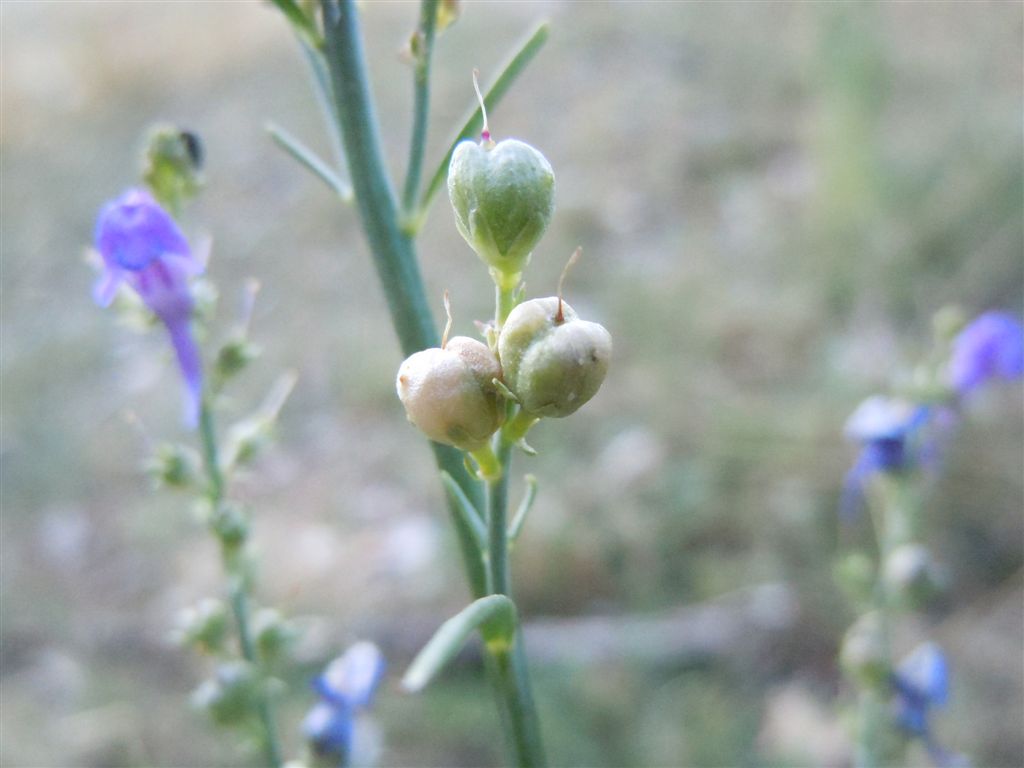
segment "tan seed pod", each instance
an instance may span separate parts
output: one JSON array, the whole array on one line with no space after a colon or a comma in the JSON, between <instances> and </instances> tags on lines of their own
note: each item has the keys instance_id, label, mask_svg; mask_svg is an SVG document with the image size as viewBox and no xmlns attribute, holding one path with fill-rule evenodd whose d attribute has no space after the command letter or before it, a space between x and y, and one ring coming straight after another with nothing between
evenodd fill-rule
<instances>
[{"instance_id":1,"label":"tan seed pod","mask_svg":"<svg viewBox=\"0 0 1024 768\"><path fill-rule=\"evenodd\" d=\"M485 446L489 438L500 426L504 417L503 401L496 392L492 380L501 378L502 372L497 359L484 343L467 337L456 337L449 340L444 348L432 348L415 353L403 362L398 372L396 388L410 421L430 439L466 451L477 451Z\"/></svg>"}]
</instances>

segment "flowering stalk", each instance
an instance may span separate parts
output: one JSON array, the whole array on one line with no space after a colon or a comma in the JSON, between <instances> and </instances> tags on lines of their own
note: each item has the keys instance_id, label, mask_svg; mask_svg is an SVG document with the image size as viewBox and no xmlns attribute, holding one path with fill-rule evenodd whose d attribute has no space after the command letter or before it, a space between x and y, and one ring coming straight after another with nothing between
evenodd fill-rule
<instances>
[{"instance_id":1,"label":"flowering stalk","mask_svg":"<svg viewBox=\"0 0 1024 768\"><path fill-rule=\"evenodd\" d=\"M239 544L214 526L214 530L220 539L224 566L228 576L229 600L236 625L241 655L246 662L255 665L259 664L253 642L249 606L249 580L244 560L234 555ZM208 401L204 398L200 411L200 433L204 468L207 479L207 499L215 516L225 501L225 485L218 445L213 411ZM258 691L255 706L262 730L262 744L267 765L273 768L280 768L283 762L271 704L266 692Z\"/></svg>"},{"instance_id":2,"label":"flowering stalk","mask_svg":"<svg viewBox=\"0 0 1024 768\"><path fill-rule=\"evenodd\" d=\"M360 218L385 295L391 316L403 353L408 355L420 350L437 346L439 339L426 299L412 238L401 230L396 201L383 162L376 119L368 84L357 10L351 2L335 3L323 0L325 46L342 143L348 163ZM478 509L482 506L482 494L465 469L461 453L451 447L431 443L438 467L449 474ZM486 576L476 553L471 531L454 510L452 516L471 589L475 597L486 595Z\"/></svg>"},{"instance_id":3,"label":"flowering stalk","mask_svg":"<svg viewBox=\"0 0 1024 768\"><path fill-rule=\"evenodd\" d=\"M94 299L103 306L110 305L121 285L127 285L167 330L185 388L185 424L190 428L198 427L201 459L185 446L161 445L150 467L161 484L196 490L205 502L210 530L218 540L228 583L227 592L238 640L238 654L226 650L228 614L220 600L205 600L186 614L180 633L182 641L219 658L215 677L204 682L193 695L193 702L207 711L219 725L257 722L266 765L277 768L283 763L268 693L266 674L290 638L289 630L271 608L250 616L250 567L245 550L249 524L243 511L226 500L225 471L254 453L294 381L279 389L271 407L232 428L230 459L225 463L219 450L211 401L224 380L243 368L256 353L242 332L219 351L211 374L206 374L192 328L197 305L192 278L205 271L205 247L197 254L167 209L177 210L199 189L198 166L202 151L195 135L163 126L152 134L145 179L149 189L132 188L102 208L96 227L95 246L102 259L100 277L94 289Z\"/></svg>"},{"instance_id":4,"label":"flowering stalk","mask_svg":"<svg viewBox=\"0 0 1024 768\"><path fill-rule=\"evenodd\" d=\"M368 82L357 10L352 0L322 0L323 35L337 118L359 213L403 352L407 355L438 346L439 339L430 313L418 267L411 228L403 227L412 211L400 211L383 162L376 119ZM493 651L487 668L501 703L502 716L517 765L542 765L546 762L541 747L537 720L529 692L522 643L518 639L508 647ZM477 599L499 590L507 593L507 552L506 529L508 445L498 447L504 456L502 478L494 481L490 489L489 568L485 568L470 519L450 493L449 502L472 595ZM405 199L407 209L416 198L422 147L426 127L429 63L432 34L430 13L437 3L425 0L421 25L425 44L416 73L416 113ZM439 469L447 474L475 510L485 509L484 495L478 482L466 471L462 452L436 442L432 444Z\"/></svg>"},{"instance_id":5,"label":"flowering stalk","mask_svg":"<svg viewBox=\"0 0 1024 768\"><path fill-rule=\"evenodd\" d=\"M855 765L866 768L899 762L910 739L920 739L935 765L957 765L960 757L941 748L929 726L929 709L946 705L948 666L938 646L924 643L897 665L891 655L892 626L902 614L925 606L944 586L944 574L921 542L923 487L939 468L941 455L964 406L978 388L995 380L1020 378L1024 373L1024 329L1016 318L1002 312L986 312L962 329L950 326L948 312L936 316L937 352L918 371L914 389L901 398L877 396L865 400L847 421L846 434L861 445L860 454L846 480L840 511L844 526L857 522L864 505L869 509L877 560L873 563L861 553L852 553L837 571L842 583L869 609L848 631L841 652L842 664L859 689Z\"/></svg>"}]
</instances>

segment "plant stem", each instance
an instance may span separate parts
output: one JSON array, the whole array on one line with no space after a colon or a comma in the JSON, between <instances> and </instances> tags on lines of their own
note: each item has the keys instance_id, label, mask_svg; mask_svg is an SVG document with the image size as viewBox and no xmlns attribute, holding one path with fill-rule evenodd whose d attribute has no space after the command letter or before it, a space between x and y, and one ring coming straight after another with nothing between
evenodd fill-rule
<instances>
[{"instance_id":1,"label":"plant stem","mask_svg":"<svg viewBox=\"0 0 1024 768\"><path fill-rule=\"evenodd\" d=\"M508 557L507 513L509 464L511 445L501 440L499 433L496 455L502 470L500 476L487 482L487 493L488 559L490 571L490 592L511 596Z\"/></svg>"},{"instance_id":2,"label":"plant stem","mask_svg":"<svg viewBox=\"0 0 1024 768\"><path fill-rule=\"evenodd\" d=\"M540 729L528 675L521 630L517 627L514 644L510 650L492 654L492 674L497 678L497 687L503 708L503 721L506 725L506 733L511 743L515 765L521 768L537 768L548 765L540 735Z\"/></svg>"},{"instance_id":3,"label":"plant stem","mask_svg":"<svg viewBox=\"0 0 1024 768\"><path fill-rule=\"evenodd\" d=\"M544 766L546 760L529 677L522 633L518 625L511 648L492 653L491 672L495 677L503 721L516 766ZM511 597L511 578L509 558L508 511L508 491L513 443L504 431L499 431L494 438L493 449L500 468L500 474L487 482L488 567L491 592ZM515 305L516 292L520 281L519 276L505 276L492 271L496 286L495 327L500 328ZM506 421L514 421L519 409L512 403L506 403Z\"/></svg>"},{"instance_id":4,"label":"plant stem","mask_svg":"<svg viewBox=\"0 0 1024 768\"><path fill-rule=\"evenodd\" d=\"M414 113L408 164L403 194L403 211L407 226L411 226L416 217L417 197L421 180L427 131L430 91L430 72L437 14L437 0L422 0L419 25L416 33L419 37L419 49L416 54L414 81Z\"/></svg>"},{"instance_id":5,"label":"plant stem","mask_svg":"<svg viewBox=\"0 0 1024 768\"><path fill-rule=\"evenodd\" d=\"M489 667L496 686L502 718L513 755L515 766L546 766L546 760L528 672L528 667L521 630L517 626L512 648L490 653L492 662ZM488 567L489 583L492 593L511 596L511 582L508 552L507 509L512 444L499 432L495 439L495 452L502 469L500 476L487 482Z\"/></svg>"},{"instance_id":6,"label":"plant stem","mask_svg":"<svg viewBox=\"0 0 1024 768\"><path fill-rule=\"evenodd\" d=\"M400 229L395 199L384 165L378 140L379 132L368 82L357 10L351 0L322 0L325 46L337 117L361 221L387 302L392 321L405 356L440 343L427 302L411 237ZM473 597L486 596L486 574L470 530L449 501L450 510ZM466 472L460 452L451 447L432 444L437 465L452 477L478 509L484 508L480 485Z\"/></svg>"},{"instance_id":7,"label":"plant stem","mask_svg":"<svg viewBox=\"0 0 1024 768\"><path fill-rule=\"evenodd\" d=\"M521 273L510 274L501 272L494 268L490 268L490 275L495 284L495 327L499 330L516 303L516 293L521 281Z\"/></svg>"},{"instance_id":8,"label":"plant stem","mask_svg":"<svg viewBox=\"0 0 1024 768\"><path fill-rule=\"evenodd\" d=\"M246 661L254 665L258 664L252 639L249 615L249 597L247 589L247 580L244 574L238 572L238 562L230 558L223 547L225 568L228 573L229 600L235 620L241 654ZM200 418L200 433L204 465L208 481L207 494L214 514L224 500L225 484L220 461L213 411L205 397L201 405ZM257 715L263 730L263 747L267 764L273 768L281 768L283 761L270 701L267 695L261 691L256 704Z\"/></svg>"},{"instance_id":9,"label":"plant stem","mask_svg":"<svg viewBox=\"0 0 1024 768\"><path fill-rule=\"evenodd\" d=\"M385 169L379 142L379 131L369 87L358 16L353 0L320 0L323 14L325 47L339 125L361 221L403 351L407 355L440 343L425 296L411 234L401 229L395 197ZM488 665L494 686L502 702L502 717L519 766L541 766L545 764L537 719L530 692L521 640L518 633L511 652L502 652ZM452 518L458 534L469 584L475 598L487 595L487 575L472 531L453 507ZM478 509L484 508L480 485L466 473L461 454L453 448L432 444L439 467L448 472Z\"/></svg>"},{"instance_id":10,"label":"plant stem","mask_svg":"<svg viewBox=\"0 0 1024 768\"><path fill-rule=\"evenodd\" d=\"M883 571L889 555L899 542L902 525L897 525L898 518L905 516L903 510L897 509L896 505L900 499L893 493L900 488L886 483L882 487L882 492L869 495L867 502L876 541L879 565L872 597L872 610L878 615L884 654L887 666L891 666L890 638L892 617L891 612L892 602L886 588ZM858 706L858 729L854 760L856 768L876 768L896 761L896 738L889 720L887 697L874 688L861 690Z\"/></svg>"},{"instance_id":11,"label":"plant stem","mask_svg":"<svg viewBox=\"0 0 1024 768\"><path fill-rule=\"evenodd\" d=\"M219 459L219 454L214 421L211 408L205 398L201 404L200 417L200 431L204 464L208 482L208 495L212 505L217 505L223 500L224 492L224 482Z\"/></svg>"}]
</instances>

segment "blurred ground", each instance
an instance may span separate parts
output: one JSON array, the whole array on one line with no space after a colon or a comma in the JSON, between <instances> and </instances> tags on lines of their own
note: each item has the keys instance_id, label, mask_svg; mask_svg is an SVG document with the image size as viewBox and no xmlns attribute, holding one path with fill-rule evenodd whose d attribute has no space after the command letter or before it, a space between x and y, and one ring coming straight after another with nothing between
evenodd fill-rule
<instances>
[{"instance_id":1,"label":"blurred ground","mask_svg":"<svg viewBox=\"0 0 1024 768\"><path fill-rule=\"evenodd\" d=\"M537 665L537 691L554 765L841 765L847 757L838 713L850 702L833 662L839 636L852 617L831 579L838 486L852 456L839 434L851 407L908 367L928 347L931 314L950 301L974 311L1022 308L1022 5L1006 3L505 3L470 3L437 48L430 156L436 159L471 98L468 73L476 65L486 81L506 51L542 16L553 19L552 40L491 120L495 136L518 136L542 148L558 175L558 211L527 278L531 293L550 294L567 255L582 243L586 258L571 276L567 295L580 312L609 326L617 344L611 376L598 398L570 420L540 426L531 441L544 457L517 465L540 476L541 495L515 559L518 598L528 618L659 614L762 583L790 585L799 605L797 625L771 646L743 644L708 658L661 664L635 658ZM149 437L180 435L177 382L159 334L133 335L90 303L91 272L81 260L98 206L136 180L138 137L156 118L198 130L206 143L208 186L189 223L215 236L212 275L222 290L220 329L230 327L246 276L263 283L253 330L266 355L235 391L240 415L285 367L297 369L301 381L283 416L280 446L237 484L235 495L256 505L264 598L307 620L303 675L359 635L434 624L466 600L428 452L404 418L391 386L399 355L354 217L266 139L267 118L329 152L298 52L283 22L263 3L22 3L2 2L2 469L2 764L12 766L244 764L183 702L208 670L166 640L176 611L220 589L215 554L180 497L151 493L138 468L148 440L121 417L135 411ZM1004 387L976 403L929 505L930 544L952 568L955 590L939 611L900 631L907 647L926 631L944 645L953 662L953 699L936 724L945 741L984 766L1024 765L1022 579L1024 431L1020 388ZM385 765L481 765L501 762L489 695L473 670L453 673L419 699L401 696L395 682L410 653L393 640L392 673L377 710ZM412 79L397 53L416 19L415 4L367 3L363 6L386 148L396 171L404 164ZM431 295L451 290L459 333L490 312L491 290L439 197L419 248ZM300 675L281 718L291 747L308 697Z\"/></svg>"}]
</instances>

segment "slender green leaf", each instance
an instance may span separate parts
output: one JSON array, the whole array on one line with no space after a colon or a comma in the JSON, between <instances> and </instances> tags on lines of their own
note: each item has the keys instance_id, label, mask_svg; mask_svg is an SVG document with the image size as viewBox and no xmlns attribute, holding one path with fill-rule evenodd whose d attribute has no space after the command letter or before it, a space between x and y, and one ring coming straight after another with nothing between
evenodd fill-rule
<instances>
[{"instance_id":1,"label":"slender green leaf","mask_svg":"<svg viewBox=\"0 0 1024 768\"><path fill-rule=\"evenodd\" d=\"M313 19L308 16L298 5L294 0L270 0L281 11L293 28L296 35L304 42L318 50L322 49L324 44L323 39Z\"/></svg>"},{"instance_id":2,"label":"slender green leaf","mask_svg":"<svg viewBox=\"0 0 1024 768\"><path fill-rule=\"evenodd\" d=\"M526 488L524 496L511 522L508 533L509 542L512 543L518 538L526 518L534 503L537 493L537 478L531 474L527 474L524 479L526 483Z\"/></svg>"},{"instance_id":3,"label":"slender green leaf","mask_svg":"<svg viewBox=\"0 0 1024 768\"><path fill-rule=\"evenodd\" d=\"M439 474L454 509L458 512L460 517L472 532L482 553L485 549L487 540L487 532L480 515L461 487L456 482L448 472L443 471Z\"/></svg>"},{"instance_id":4,"label":"slender green leaf","mask_svg":"<svg viewBox=\"0 0 1024 768\"><path fill-rule=\"evenodd\" d=\"M296 138L282 128L272 123L267 123L266 129L275 143L293 158L323 182L345 202L351 201L353 197L352 188L338 177L328 164Z\"/></svg>"},{"instance_id":5,"label":"slender green leaf","mask_svg":"<svg viewBox=\"0 0 1024 768\"><path fill-rule=\"evenodd\" d=\"M494 109L511 86L545 43L549 34L549 24L543 21L530 35L503 67L498 77L483 96L487 109ZM482 129L482 114L478 105L450 144L449 148L439 165L421 199L419 207L421 217L425 212L432 199L446 178L449 164L456 145L463 140L472 137Z\"/></svg>"},{"instance_id":6,"label":"slender green leaf","mask_svg":"<svg viewBox=\"0 0 1024 768\"><path fill-rule=\"evenodd\" d=\"M408 216L416 204L421 178L426 142L429 110L430 84L430 72L438 10L438 0L421 0L421 12L419 24L412 38L412 48L415 59L414 74L414 120L411 133L409 157L402 199L403 216Z\"/></svg>"},{"instance_id":7,"label":"slender green leaf","mask_svg":"<svg viewBox=\"0 0 1024 768\"><path fill-rule=\"evenodd\" d=\"M417 692L423 689L461 649L474 630L480 629L488 646L507 649L511 647L515 633L517 617L514 603L505 595L491 595L476 600L454 617L443 623L431 639L415 658L403 678L402 685L408 691Z\"/></svg>"}]
</instances>

